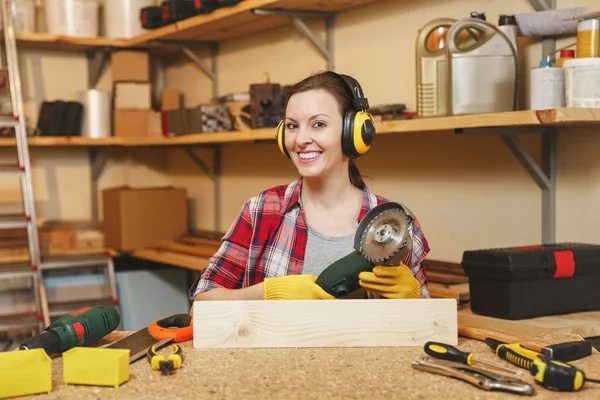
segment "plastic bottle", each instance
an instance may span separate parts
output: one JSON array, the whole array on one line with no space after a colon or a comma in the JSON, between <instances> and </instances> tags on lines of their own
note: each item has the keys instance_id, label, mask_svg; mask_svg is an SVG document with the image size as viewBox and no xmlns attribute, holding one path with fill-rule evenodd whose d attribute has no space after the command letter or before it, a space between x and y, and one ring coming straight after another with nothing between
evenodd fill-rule
<instances>
[{"instance_id":1,"label":"plastic bottle","mask_svg":"<svg viewBox=\"0 0 600 400\"><path fill-rule=\"evenodd\" d=\"M577 58L594 57L598 57L600 49L600 19L596 18L591 19L585 19L580 21L577 26Z\"/></svg>"},{"instance_id":2,"label":"plastic bottle","mask_svg":"<svg viewBox=\"0 0 600 400\"><path fill-rule=\"evenodd\" d=\"M559 108L565 106L565 73L563 69L553 65L549 60L542 60L537 68L532 68L530 72L530 110L539 110Z\"/></svg>"},{"instance_id":3,"label":"plastic bottle","mask_svg":"<svg viewBox=\"0 0 600 400\"><path fill-rule=\"evenodd\" d=\"M575 58L575 50L570 50L564 49L560 51L560 54L558 59L556 63L556 67L562 67L562 66L564 62L565 61L569 59Z\"/></svg>"},{"instance_id":4,"label":"plastic bottle","mask_svg":"<svg viewBox=\"0 0 600 400\"><path fill-rule=\"evenodd\" d=\"M505 33L510 40L514 47L517 54L518 54L518 30L517 23L516 19L514 15L500 15L498 24L498 28L504 33Z\"/></svg>"}]
</instances>

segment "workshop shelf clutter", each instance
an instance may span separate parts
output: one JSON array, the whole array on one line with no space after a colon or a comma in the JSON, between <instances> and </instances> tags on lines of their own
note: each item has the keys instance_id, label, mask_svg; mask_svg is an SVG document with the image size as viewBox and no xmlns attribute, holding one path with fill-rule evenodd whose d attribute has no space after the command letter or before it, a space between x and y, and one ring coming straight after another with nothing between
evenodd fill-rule
<instances>
[{"instance_id":1,"label":"workshop shelf clutter","mask_svg":"<svg viewBox=\"0 0 600 400\"><path fill-rule=\"evenodd\" d=\"M46 130L43 120L58 109L41 108L35 132L28 140L31 147L57 148L82 147L93 153L92 214L98 215L97 195L101 195L105 246L132 257L163 262L170 249L187 255L178 266L201 271L220 242L187 237L192 212L187 203L192 191L179 186L131 187L126 184L98 191L98 179L107 149L126 152L133 148L204 146L214 151L210 163L188 151L214 184L215 232L220 231L221 204L230 207L220 191L221 146L244 143L248 148L264 141L274 145L274 129L282 118L284 101L290 82L266 79L244 83L244 91L223 94L219 89L219 43L292 23L318 49L328 67L335 66L331 44L302 29L302 11L326 23L325 36L332 34L334 13L373 4L383 0L341 0L300 2L296 0L169 1L47 0L43 8L48 26L44 32L27 20L18 31L18 45L24 48L63 50L88 53L90 81L88 90L72 94L79 99L53 102L52 106L82 107L82 115L68 112L59 119L70 128ZM424 299L414 300L424 327L434 321L436 333L453 343L461 307L481 316L513 321L600 309L600 245L584 243L555 243L556 137L560 130L572 126L600 126L600 13L588 14L577 7L559 16L577 38L576 51L566 52L547 45L552 35L527 34L545 40L542 53L527 61L531 66L524 81L517 77L528 56L516 43L527 18L541 17L541 2L531 1L538 12L531 15L503 15L496 21L489 21L482 12L455 19L435 14L414 37L418 48L415 53L417 109L411 111L403 104L371 104L371 112L377 122L378 136L438 132L499 134L542 191L541 243L526 243L513 248L465 249L461 263L446 269L445 265L432 266L432 298L451 297L432 312ZM389 342L409 345L418 334L402 327L404 336L392 331L408 321L412 312L397 301L399 312L390 300L383 307L399 321L377 322L368 309L377 303L361 300L359 317L343 319L342 306L335 302L326 305L330 314L310 315L299 302L288 307L299 307L292 317L282 302L265 306L242 303L224 305L213 303L194 311L198 328L193 347L299 347L296 332L308 332L305 347L336 346L345 340L348 346L374 347L379 334ZM130 374L130 350L75 347L62 354L62 384L101 386L103 391L137 384ZM52 361L41 349L2 354L1 379L9 377L10 385L0 387L0 398L52 392ZM180 90L155 78L166 72L157 59L185 56L212 81L211 101L195 103ZM542 134L541 167L515 138L522 131ZM320 334L319 325L333 324L326 315L338 315L348 337ZM97 101L99 72L110 61L110 89L101 92L102 102ZM268 306L283 326L277 339L270 338ZM195 52L195 44L209 50L211 63L205 63ZM14 138L0 136L0 147L13 146ZM481 36L461 35L459 27L477 30ZM222 323L225 319L242 322L235 327ZM434 274L443 282L453 281L455 286L434 282ZM379 332L363 332L363 326L378 328ZM297 325L304 312L306 326ZM527 102L517 98L528 92ZM188 361L178 373L185 375ZM443 71L438 69L441 62L448 67Z\"/></svg>"}]
</instances>

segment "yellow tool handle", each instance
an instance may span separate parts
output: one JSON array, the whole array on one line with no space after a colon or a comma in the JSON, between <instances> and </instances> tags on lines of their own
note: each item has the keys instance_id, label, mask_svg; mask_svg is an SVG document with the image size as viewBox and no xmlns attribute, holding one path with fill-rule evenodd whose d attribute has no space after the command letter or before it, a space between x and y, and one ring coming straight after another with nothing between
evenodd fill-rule
<instances>
[{"instance_id":1,"label":"yellow tool handle","mask_svg":"<svg viewBox=\"0 0 600 400\"><path fill-rule=\"evenodd\" d=\"M424 346L424 351L429 355L436 358L451 361L457 362L471 366L473 362L474 354L462 351L450 345L438 342L428 341Z\"/></svg>"},{"instance_id":2,"label":"yellow tool handle","mask_svg":"<svg viewBox=\"0 0 600 400\"><path fill-rule=\"evenodd\" d=\"M577 391L582 388L586 378L584 372L569 364L560 362L550 359L543 355L539 355L533 362L530 372L534 377L535 381L541 384L543 387L559 391L566 391L570 392Z\"/></svg>"}]
</instances>

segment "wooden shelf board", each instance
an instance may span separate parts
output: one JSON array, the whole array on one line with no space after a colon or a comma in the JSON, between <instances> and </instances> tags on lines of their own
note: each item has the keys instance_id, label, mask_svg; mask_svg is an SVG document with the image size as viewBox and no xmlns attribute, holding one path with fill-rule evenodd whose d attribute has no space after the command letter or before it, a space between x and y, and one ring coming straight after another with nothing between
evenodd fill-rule
<instances>
[{"instance_id":1,"label":"wooden shelf board","mask_svg":"<svg viewBox=\"0 0 600 400\"><path fill-rule=\"evenodd\" d=\"M133 251L131 255L133 257L149 261L166 264L186 269L201 271L205 269L209 262L208 258L200 257L165 251L161 251L149 248L147 249L141 249Z\"/></svg>"},{"instance_id":2,"label":"wooden shelf board","mask_svg":"<svg viewBox=\"0 0 600 400\"><path fill-rule=\"evenodd\" d=\"M536 111L523 111L470 115L386 121L377 122L378 135L389 135L419 133L454 130L464 128L515 127L538 126L570 126L590 124L600 124L600 109L574 108L561 108L552 110ZM247 131L239 131L191 134L168 137L113 137L98 139L79 137L30 137L28 141L31 147L92 147L96 146L137 147L164 146L177 146L228 143L238 143L258 141L274 140L274 128L264 128ZM15 146L15 140L11 138L0 138L0 147Z\"/></svg>"},{"instance_id":3,"label":"wooden shelf board","mask_svg":"<svg viewBox=\"0 0 600 400\"><path fill-rule=\"evenodd\" d=\"M561 108L549 110L537 111L528 110L509 112L482 114L462 115L422 118L416 118L407 120L385 121L376 123L379 132L389 134L426 132L473 128L508 127L531 126L539 126L574 125L600 123L600 109L588 108Z\"/></svg>"},{"instance_id":4,"label":"wooden shelf board","mask_svg":"<svg viewBox=\"0 0 600 400\"><path fill-rule=\"evenodd\" d=\"M145 45L154 40L185 40L208 41L221 41L256 33L291 23L287 17L271 15L266 16L254 14L252 10L256 8L305 10L320 11L330 11L335 12L375 2L380 0L245 0L237 5L218 9L209 14L197 16L153 30L149 31L130 39L125 43L129 46L136 46Z\"/></svg>"},{"instance_id":5,"label":"wooden shelf board","mask_svg":"<svg viewBox=\"0 0 600 400\"><path fill-rule=\"evenodd\" d=\"M64 50L78 51L106 47L124 47L126 42L124 39L115 39L104 37L72 37L49 34L41 33L26 33L17 35L17 46L25 48Z\"/></svg>"},{"instance_id":6,"label":"wooden shelf board","mask_svg":"<svg viewBox=\"0 0 600 400\"><path fill-rule=\"evenodd\" d=\"M83 137L49 137L36 136L28 138L28 143L30 147L84 147L107 146L113 146L121 144L122 138L114 137L95 139ZM16 146L16 142L14 138L0 138L0 147L11 147Z\"/></svg>"}]
</instances>

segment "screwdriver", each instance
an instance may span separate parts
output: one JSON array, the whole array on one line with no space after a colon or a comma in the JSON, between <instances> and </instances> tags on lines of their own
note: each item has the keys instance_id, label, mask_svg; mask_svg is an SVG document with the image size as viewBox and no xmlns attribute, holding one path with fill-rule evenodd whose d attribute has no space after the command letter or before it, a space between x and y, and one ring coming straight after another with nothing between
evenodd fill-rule
<instances>
[{"instance_id":1,"label":"screwdriver","mask_svg":"<svg viewBox=\"0 0 600 400\"><path fill-rule=\"evenodd\" d=\"M525 348L518 344L507 344L491 338L486 338L486 344L495 351L499 357L521 368L528 370L533 377L535 381L545 388L560 391L577 391L581 389L586 381L596 383L600 383L600 379L591 379L586 377L583 371L570 364L553 360L544 355Z\"/></svg>"},{"instance_id":2,"label":"screwdriver","mask_svg":"<svg viewBox=\"0 0 600 400\"><path fill-rule=\"evenodd\" d=\"M449 361L458 362L470 366L475 362L505 371L522 376L525 374L521 371L515 370L491 363L486 361L474 360L475 356L474 353L464 352L453 346L439 342L429 341L424 346L424 351L430 356Z\"/></svg>"}]
</instances>

